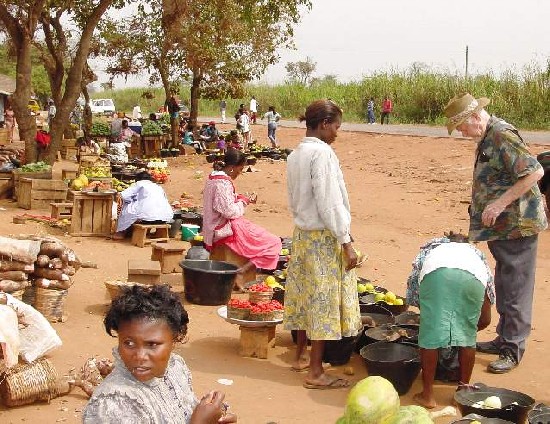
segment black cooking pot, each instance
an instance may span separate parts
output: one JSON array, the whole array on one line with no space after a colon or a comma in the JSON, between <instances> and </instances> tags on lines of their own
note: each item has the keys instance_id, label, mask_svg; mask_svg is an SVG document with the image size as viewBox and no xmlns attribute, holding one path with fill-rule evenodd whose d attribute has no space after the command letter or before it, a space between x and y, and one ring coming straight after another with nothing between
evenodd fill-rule
<instances>
[{"instance_id":1,"label":"black cooking pot","mask_svg":"<svg viewBox=\"0 0 550 424\"><path fill-rule=\"evenodd\" d=\"M482 424L515 424L510 421L505 420L498 418L489 418L483 417L477 414L469 414L460 419L452 422L451 424L469 424L475 421L479 422Z\"/></svg>"},{"instance_id":2,"label":"black cooking pot","mask_svg":"<svg viewBox=\"0 0 550 424\"><path fill-rule=\"evenodd\" d=\"M473 413L489 418L499 418L520 424L526 423L528 412L532 409L535 404L535 400L531 397L523 393L502 388L489 387L482 383L476 383L472 386L463 388L455 392L454 399L462 415ZM477 402L483 401L490 396L498 396L501 400L502 404L502 408L494 409L476 408L471 406Z\"/></svg>"},{"instance_id":3,"label":"black cooking pot","mask_svg":"<svg viewBox=\"0 0 550 424\"><path fill-rule=\"evenodd\" d=\"M545 405L541 403L536 405L528 414L528 420L529 424L550 424L550 407Z\"/></svg>"},{"instance_id":4,"label":"black cooking pot","mask_svg":"<svg viewBox=\"0 0 550 424\"><path fill-rule=\"evenodd\" d=\"M395 323L398 325L402 326L413 327L414 326L419 327L420 323L420 316L418 313L411 311L405 311L405 312L398 314L400 315L395 316Z\"/></svg>"}]
</instances>

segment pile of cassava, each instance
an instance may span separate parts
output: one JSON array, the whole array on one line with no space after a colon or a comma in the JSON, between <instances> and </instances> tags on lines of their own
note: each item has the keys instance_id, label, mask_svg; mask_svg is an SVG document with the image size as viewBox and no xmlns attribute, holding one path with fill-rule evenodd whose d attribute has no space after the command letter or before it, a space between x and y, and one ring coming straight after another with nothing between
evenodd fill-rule
<instances>
[{"instance_id":1,"label":"pile of cassava","mask_svg":"<svg viewBox=\"0 0 550 424\"><path fill-rule=\"evenodd\" d=\"M59 290L67 290L73 283L73 276L82 264L73 250L67 247L59 240L53 237L29 236L21 236L16 238L0 237L0 291L8 293L19 292L31 286L36 287Z\"/></svg>"}]
</instances>

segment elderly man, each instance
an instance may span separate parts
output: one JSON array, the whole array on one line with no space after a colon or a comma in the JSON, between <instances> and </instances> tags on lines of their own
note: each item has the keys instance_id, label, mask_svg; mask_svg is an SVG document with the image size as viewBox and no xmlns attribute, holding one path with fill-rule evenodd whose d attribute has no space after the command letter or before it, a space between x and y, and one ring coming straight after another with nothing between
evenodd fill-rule
<instances>
[{"instance_id":1,"label":"elderly man","mask_svg":"<svg viewBox=\"0 0 550 424\"><path fill-rule=\"evenodd\" d=\"M499 355L499 359L488 364L488 371L499 374L508 372L517 366L524 354L526 341L531 329L532 307L535 275L538 234L547 227L541 194L536 182L543 176L542 166L529 152L517 129L503 120L488 114L483 108L491 102L486 98L476 99L468 93L450 100L444 111L449 135L455 128L464 136L477 141L470 212L470 225L469 238L473 241L486 241L496 262L495 273L496 302L499 319L496 338L492 341L476 343L478 351Z\"/></svg>"}]
</instances>

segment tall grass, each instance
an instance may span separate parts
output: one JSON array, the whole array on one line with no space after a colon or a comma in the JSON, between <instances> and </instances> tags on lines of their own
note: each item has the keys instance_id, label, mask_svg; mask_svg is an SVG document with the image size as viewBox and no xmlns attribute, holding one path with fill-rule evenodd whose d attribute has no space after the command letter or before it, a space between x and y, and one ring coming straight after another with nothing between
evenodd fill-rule
<instances>
[{"instance_id":1,"label":"tall grass","mask_svg":"<svg viewBox=\"0 0 550 424\"><path fill-rule=\"evenodd\" d=\"M251 84L246 87L244 99L227 99L227 112L229 120L241 102L247 104L253 94L260 104L260 112L265 112L270 104L286 119L295 119L312 100L329 97L343 108L345 122L365 122L366 104L370 97L374 97L379 112L383 98L388 95L394 103L393 123L435 124L440 126L444 121L442 111L449 99L458 93L467 91L477 97L489 97L492 101L488 111L522 128L537 129L550 129L550 67L543 69L536 65L528 65L518 72L507 70L498 77L491 73L480 74L466 79L460 76L412 67L403 71L395 70L377 73L355 82L341 83L330 81L319 81L308 87L293 83L279 85ZM112 97L118 109L130 111L135 104L140 104L144 113L155 111L164 103L164 90L147 88L133 88L97 93L93 97ZM219 116L219 100L201 99L199 109L199 116ZM189 89L183 86L180 98L189 103ZM148 101L140 96L148 90L156 97Z\"/></svg>"}]
</instances>

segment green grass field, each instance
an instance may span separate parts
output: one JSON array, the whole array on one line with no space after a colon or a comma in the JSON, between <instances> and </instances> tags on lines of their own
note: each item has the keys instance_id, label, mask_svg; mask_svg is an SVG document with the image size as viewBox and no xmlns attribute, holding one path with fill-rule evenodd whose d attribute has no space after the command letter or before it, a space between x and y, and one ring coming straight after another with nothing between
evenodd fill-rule
<instances>
[{"instance_id":1,"label":"green grass field","mask_svg":"<svg viewBox=\"0 0 550 424\"><path fill-rule=\"evenodd\" d=\"M257 98L262 114L272 104L284 119L293 119L299 116L311 101L321 98L330 98L341 106L344 111L344 120L348 122L365 122L367 100L373 96L377 105L377 118L384 95L389 95L395 105L391 123L425 124L442 125L444 121L442 111L448 100L456 94L467 91L478 97L484 96L493 99L488 111L519 127L529 129L550 129L550 65L546 71L534 66L525 67L521 72L504 71L499 77L489 74L473 76L469 80L453 75L429 71L420 71L414 68L403 71L395 71L375 74L357 82L341 83L330 81L321 81L308 86L290 83L279 85L251 84L247 85L244 99L226 99L228 120L232 118L240 103L247 105L252 94ZM164 91L159 88L129 88L95 93L94 98L112 97L118 109L130 112L135 104L140 105L144 115L159 109L164 104ZM217 116L219 112L219 100L200 99L199 116ZM189 87L182 87L180 98L189 105ZM146 99L141 96L145 91L154 94L153 99Z\"/></svg>"}]
</instances>

